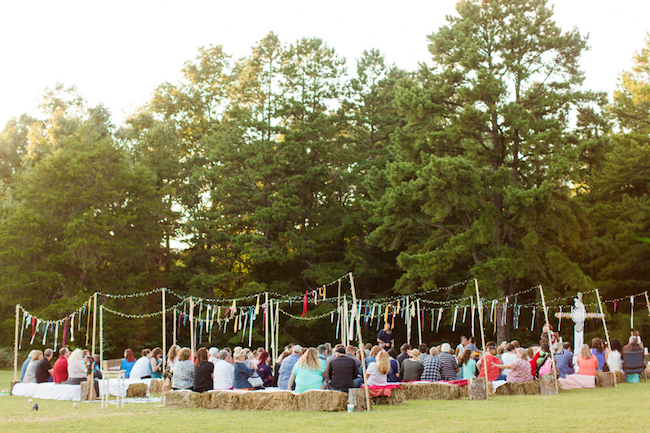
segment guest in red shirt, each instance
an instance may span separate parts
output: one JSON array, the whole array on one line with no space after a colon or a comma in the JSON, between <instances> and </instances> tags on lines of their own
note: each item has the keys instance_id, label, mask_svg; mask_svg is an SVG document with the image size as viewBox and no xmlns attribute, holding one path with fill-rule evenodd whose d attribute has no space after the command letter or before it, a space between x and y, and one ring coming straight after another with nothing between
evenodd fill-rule
<instances>
[{"instance_id":1,"label":"guest in red shirt","mask_svg":"<svg viewBox=\"0 0 650 433\"><path fill-rule=\"evenodd\" d=\"M66 347L59 349L59 358L55 363L53 369L53 379L54 383L62 383L68 379L68 364L67 360L70 355L70 351Z\"/></svg>"},{"instance_id":2,"label":"guest in red shirt","mask_svg":"<svg viewBox=\"0 0 650 433\"><path fill-rule=\"evenodd\" d=\"M479 377L485 377L485 367L483 366L483 362L486 362L487 366L488 381L502 380L506 380L506 376L501 374L501 369L494 364L500 364L500 360L496 356L497 352L495 346L488 346L487 350L484 357L479 360L477 364L477 369L479 369Z\"/></svg>"}]
</instances>

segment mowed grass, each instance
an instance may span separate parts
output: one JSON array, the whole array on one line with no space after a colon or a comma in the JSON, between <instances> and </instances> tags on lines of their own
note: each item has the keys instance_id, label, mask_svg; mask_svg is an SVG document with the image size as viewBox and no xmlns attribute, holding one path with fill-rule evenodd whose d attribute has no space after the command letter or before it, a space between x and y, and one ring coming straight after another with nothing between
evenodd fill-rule
<instances>
[{"instance_id":1,"label":"mowed grass","mask_svg":"<svg viewBox=\"0 0 650 433\"><path fill-rule=\"evenodd\" d=\"M470 401L466 399L451 401L412 401L396 406L377 406L370 412L355 413L293 412L258 412L165 408L156 403L140 404L128 404L123 408L110 407L102 410L99 403L78 403L78 409L72 409L72 402L33 399L39 406L39 412L34 412L27 398L0 395L0 431L14 431L39 429L73 431L158 431L223 430L255 432L269 432L295 430L314 432L398 431L403 432L443 431L448 432L475 432L481 430L492 432L523 432L570 431L599 432L644 431L650 423L650 412L646 407L650 402L650 383L621 384L616 388L566 391L557 396L497 396L487 401ZM0 370L0 389L9 389L14 372Z\"/></svg>"}]
</instances>

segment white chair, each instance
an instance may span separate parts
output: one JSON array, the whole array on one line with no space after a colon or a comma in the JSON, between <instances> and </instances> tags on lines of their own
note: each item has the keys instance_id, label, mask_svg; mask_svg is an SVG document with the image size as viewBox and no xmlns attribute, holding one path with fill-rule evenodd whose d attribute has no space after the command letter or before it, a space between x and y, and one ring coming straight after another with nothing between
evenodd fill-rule
<instances>
[{"instance_id":1,"label":"white chair","mask_svg":"<svg viewBox=\"0 0 650 433\"><path fill-rule=\"evenodd\" d=\"M109 383L110 379L117 379L117 394L115 402L117 408L121 402L123 408L126 394L125 377L126 370L121 370L109 369L107 361L103 361L102 370L102 397L101 408L107 407L110 403L110 396Z\"/></svg>"}]
</instances>

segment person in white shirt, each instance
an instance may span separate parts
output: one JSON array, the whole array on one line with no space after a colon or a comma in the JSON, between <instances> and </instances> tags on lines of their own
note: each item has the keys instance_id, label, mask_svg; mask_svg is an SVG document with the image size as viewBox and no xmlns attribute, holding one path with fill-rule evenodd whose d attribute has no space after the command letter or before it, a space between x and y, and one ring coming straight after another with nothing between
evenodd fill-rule
<instances>
[{"instance_id":1,"label":"person in white shirt","mask_svg":"<svg viewBox=\"0 0 650 433\"><path fill-rule=\"evenodd\" d=\"M132 369L130 375L130 379L136 380L140 380L144 377L151 377L151 369L149 361L151 357L151 349L143 349L142 353L142 357L137 360Z\"/></svg>"},{"instance_id":2,"label":"person in white shirt","mask_svg":"<svg viewBox=\"0 0 650 433\"><path fill-rule=\"evenodd\" d=\"M614 372L619 371L623 372L622 359L622 346L619 340L615 338L611 338L611 348L606 349L607 355L607 363L609 370Z\"/></svg>"},{"instance_id":3,"label":"person in white shirt","mask_svg":"<svg viewBox=\"0 0 650 433\"><path fill-rule=\"evenodd\" d=\"M234 365L231 363L230 354L227 350L221 350L218 354L218 358L214 366L214 381L213 386L214 390L221 390L232 389L234 385Z\"/></svg>"},{"instance_id":4,"label":"person in white shirt","mask_svg":"<svg viewBox=\"0 0 650 433\"><path fill-rule=\"evenodd\" d=\"M505 365L509 365L517 360L516 349L512 343L507 343L505 347L505 351L502 355L501 360L501 364ZM501 374L507 375L511 370L509 369L504 369Z\"/></svg>"}]
</instances>

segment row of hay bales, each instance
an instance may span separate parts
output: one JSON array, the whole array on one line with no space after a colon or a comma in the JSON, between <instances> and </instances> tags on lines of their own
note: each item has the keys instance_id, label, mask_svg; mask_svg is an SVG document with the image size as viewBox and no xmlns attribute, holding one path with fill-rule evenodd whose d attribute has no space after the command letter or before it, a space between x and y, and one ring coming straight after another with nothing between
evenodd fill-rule
<instances>
[{"instance_id":1,"label":"row of hay bales","mask_svg":"<svg viewBox=\"0 0 650 433\"><path fill-rule=\"evenodd\" d=\"M196 393L189 391L173 391L164 395L164 407L196 408L234 410L299 411L340 411L345 410L348 403L348 394L336 391L309 391L299 394L288 392L253 392L211 391L203 393ZM371 405L401 404L408 400L452 400L468 397L468 386L461 386L438 382L432 383L405 383L401 384L402 389L393 388L391 397L380 396L371 399ZM538 381L519 383L507 383L496 389L495 395L529 395L540 394L540 386ZM365 397L362 393L358 393L356 405L365 407Z\"/></svg>"},{"instance_id":2,"label":"row of hay bales","mask_svg":"<svg viewBox=\"0 0 650 433\"><path fill-rule=\"evenodd\" d=\"M169 407L196 408L234 410L297 411L341 411L346 409L348 394L337 391L318 391L314 390L298 394L287 392L246 392L224 391L210 391L203 393L196 393L189 391L172 391L164 396L164 406Z\"/></svg>"}]
</instances>

